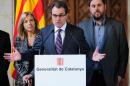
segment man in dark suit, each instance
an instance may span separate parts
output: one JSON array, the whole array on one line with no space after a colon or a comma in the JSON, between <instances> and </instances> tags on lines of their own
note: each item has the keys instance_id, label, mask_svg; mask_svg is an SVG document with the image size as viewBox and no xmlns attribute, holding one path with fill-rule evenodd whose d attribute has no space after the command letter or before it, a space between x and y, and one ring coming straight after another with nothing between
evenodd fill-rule
<instances>
[{"instance_id":1,"label":"man in dark suit","mask_svg":"<svg viewBox=\"0 0 130 86\"><path fill-rule=\"evenodd\" d=\"M103 58L104 59L93 57L94 58L90 57L88 60L87 65L87 82L89 86L117 86L115 85L119 84L120 80L124 78L126 70L128 59L128 47L127 40L125 32L124 25L120 22L106 16L106 0L89 0L89 7L91 14L91 18L86 21L81 22L79 25L84 31L86 41L89 45L91 53L92 52L96 51L96 53L98 53L105 54Z\"/></svg>"},{"instance_id":2,"label":"man in dark suit","mask_svg":"<svg viewBox=\"0 0 130 86\"><path fill-rule=\"evenodd\" d=\"M14 57L11 59L13 60L18 61L16 60L21 60L21 56L22 58L22 60L27 60L31 59L32 55L41 54L80 54L78 53L84 54L88 54L89 48L87 43L86 43L83 30L76 26L70 24L66 22L67 18L68 9L66 3L62 1L57 1L53 3L51 7L52 13L51 11L52 19L53 24L49 25L41 30L39 34L37 36L32 49L25 53L21 53L21 55L15 48L14 50L14 54L10 56ZM7 60L8 58L8 56L7 54L6 58ZM9 58L10 59L12 58Z\"/></svg>"},{"instance_id":3,"label":"man in dark suit","mask_svg":"<svg viewBox=\"0 0 130 86\"><path fill-rule=\"evenodd\" d=\"M0 30L0 84L4 86L9 86L9 82L7 74L7 72L9 65L9 61L5 60L3 56L4 56L4 53L10 53L11 51L11 45L10 41L9 34L5 32Z\"/></svg>"}]
</instances>

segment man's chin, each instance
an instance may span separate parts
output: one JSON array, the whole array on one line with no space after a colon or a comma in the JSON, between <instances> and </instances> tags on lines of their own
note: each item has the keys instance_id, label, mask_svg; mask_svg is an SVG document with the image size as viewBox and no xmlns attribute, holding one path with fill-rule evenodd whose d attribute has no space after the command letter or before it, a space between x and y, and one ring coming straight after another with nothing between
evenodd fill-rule
<instances>
[{"instance_id":1,"label":"man's chin","mask_svg":"<svg viewBox=\"0 0 130 86\"><path fill-rule=\"evenodd\" d=\"M94 16L94 19L97 20L97 21L102 19L104 17L100 16L98 17Z\"/></svg>"},{"instance_id":2,"label":"man's chin","mask_svg":"<svg viewBox=\"0 0 130 86\"><path fill-rule=\"evenodd\" d=\"M61 28L61 25L56 25L57 28Z\"/></svg>"}]
</instances>

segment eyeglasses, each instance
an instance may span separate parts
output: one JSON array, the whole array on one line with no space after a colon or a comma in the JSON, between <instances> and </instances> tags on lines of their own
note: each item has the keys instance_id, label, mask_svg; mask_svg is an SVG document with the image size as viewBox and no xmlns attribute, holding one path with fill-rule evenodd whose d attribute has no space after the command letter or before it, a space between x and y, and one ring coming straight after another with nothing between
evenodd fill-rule
<instances>
[{"instance_id":1,"label":"eyeglasses","mask_svg":"<svg viewBox=\"0 0 130 86\"><path fill-rule=\"evenodd\" d=\"M63 17L67 14L61 14L59 15L53 14L51 15L55 18L59 17Z\"/></svg>"}]
</instances>

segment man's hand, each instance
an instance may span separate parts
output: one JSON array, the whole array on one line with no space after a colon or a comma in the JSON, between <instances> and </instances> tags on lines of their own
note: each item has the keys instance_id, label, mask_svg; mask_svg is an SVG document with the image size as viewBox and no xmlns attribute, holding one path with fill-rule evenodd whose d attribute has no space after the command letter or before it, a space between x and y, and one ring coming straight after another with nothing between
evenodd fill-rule
<instances>
[{"instance_id":1,"label":"man's hand","mask_svg":"<svg viewBox=\"0 0 130 86\"><path fill-rule=\"evenodd\" d=\"M4 53L4 58L9 61L17 61L21 60L21 55L18 51L18 50L13 47L12 50L14 52L10 53Z\"/></svg>"},{"instance_id":2,"label":"man's hand","mask_svg":"<svg viewBox=\"0 0 130 86\"><path fill-rule=\"evenodd\" d=\"M104 58L105 58L106 54L101 54L100 55L99 50L97 46L93 54L92 60L94 61L98 61L98 62Z\"/></svg>"},{"instance_id":3,"label":"man's hand","mask_svg":"<svg viewBox=\"0 0 130 86\"><path fill-rule=\"evenodd\" d=\"M122 79L121 76L118 76L118 79L117 86L120 86L120 83Z\"/></svg>"}]
</instances>

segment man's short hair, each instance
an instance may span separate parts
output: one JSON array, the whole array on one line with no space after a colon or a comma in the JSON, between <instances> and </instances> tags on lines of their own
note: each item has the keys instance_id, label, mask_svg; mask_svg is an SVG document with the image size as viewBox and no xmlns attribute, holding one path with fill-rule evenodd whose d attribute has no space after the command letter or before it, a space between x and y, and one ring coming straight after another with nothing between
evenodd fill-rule
<instances>
[{"instance_id":1,"label":"man's short hair","mask_svg":"<svg viewBox=\"0 0 130 86\"><path fill-rule=\"evenodd\" d=\"M91 1L94 1L92 0L88 0L88 6L90 6ZM103 3L106 4L106 0L102 0Z\"/></svg>"},{"instance_id":2,"label":"man's short hair","mask_svg":"<svg viewBox=\"0 0 130 86\"><path fill-rule=\"evenodd\" d=\"M53 8L54 7L60 8L63 7L65 11L65 14L69 13L68 12L68 8L66 3L64 2L66 1L64 1L56 0L58 1L54 1L51 6L51 11Z\"/></svg>"}]
</instances>

